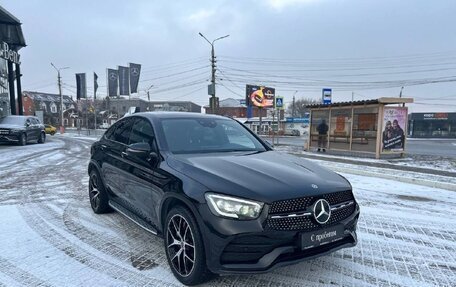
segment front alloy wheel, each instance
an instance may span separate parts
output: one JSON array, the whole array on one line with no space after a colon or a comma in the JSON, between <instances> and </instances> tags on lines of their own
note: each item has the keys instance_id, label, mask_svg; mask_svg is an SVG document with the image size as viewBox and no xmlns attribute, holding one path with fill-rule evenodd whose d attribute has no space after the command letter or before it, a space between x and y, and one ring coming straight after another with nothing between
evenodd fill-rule
<instances>
[{"instance_id":1,"label":"front alloy wheel","mask_svg":"<svg viewBox=\"0 0 456 287\"><path fill-rule=\"evenodd\" d=\"M168 213L165 223L165 228L164 240L168 262L176 278L185 285L194 285L202 283L208 280L213 274L207 269L203 241L196 222L193 216L189 210L181 206L177 206Z\"/></svg>"},{"instance_id":2,"label":"front alloy wheel","mask_svg":"<svg viewBox=\"0 0 456 287\"><path fill-rule=\"evenodd\" d=\"M19 144L22 146L28 145L27 144L27 137L25 133L22 133L20 136L19 140Z\"/></svg>"},{"instance_id":3,"label":"front alloy wheel","mask_svg":"<svg viewBox=\"0 0 456 287\"><path fill-rule=\"evenodd\" d=\"M168 224L167 231L167 242L170 243L167 247L170 255L173 267L181 276L186 277L193 271L195 258L195 252L194 239L192 231L188 223L184 217L176 213L171 219Z\"/></svg>"}]
</instances>

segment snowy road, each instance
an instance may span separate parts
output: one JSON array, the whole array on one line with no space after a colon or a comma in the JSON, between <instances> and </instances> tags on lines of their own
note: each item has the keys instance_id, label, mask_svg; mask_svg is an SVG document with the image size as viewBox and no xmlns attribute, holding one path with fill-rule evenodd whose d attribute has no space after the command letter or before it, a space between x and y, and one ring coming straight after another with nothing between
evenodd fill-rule
<instances>
[{"instance_id":1,"label":"snowy road","mask_svg":"<svg viewBox=\"0 0 456 287\"><path fill-rule=\"evenodd\" d=\"M88 179L86 171L92 139L53 136L44 145L12 146L0 145L0 286L157 286L179 286L167 266L162 240L147 233L118 214L94 215L90 208L87 192ZM330 255L273 271L264 275L224 276L209 282L209 286L436 286L456 286L456 193L449 191L357 175L343 174L352 182L355 194L361 206L361 215L359 225L359 243L357 247L336 252Z\"/></svg>"}]
</instances>

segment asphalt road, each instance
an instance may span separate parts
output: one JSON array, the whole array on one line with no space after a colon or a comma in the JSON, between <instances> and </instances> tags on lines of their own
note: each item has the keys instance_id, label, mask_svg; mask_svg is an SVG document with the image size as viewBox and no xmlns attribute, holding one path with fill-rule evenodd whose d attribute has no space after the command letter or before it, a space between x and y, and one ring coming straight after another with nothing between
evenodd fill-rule
<instances>
[{"instance_id":1,"label":"asphalt road","mask_svg":"<svg viewBox=\"0 0 456 287\"><path fill-rule=\"evenodd\" d=\"M172 275L167 263L162 240L146 232L118 213L95 215L90 208L87 189L88 182L87 167L89 152L93 139L64 137L56 135L43 144L31 144L26 146L0 145L0 286L181 286ZM344 174L352 184L354 192L362 211L358 226L358 245L353 248L341 250L325 256L258 275L234 275L218 277L204 286L435 286L456 286L456 216L453 211L456 207L454 192L377 178Z\"/></svg>"},{"instance_id":2,"label":"asphalt road","mask_svg":"<svg viewBox=\"0 0 456 287\"><path fill-rule=\"evenodd\" d=\"M414 155L424 155L444 157L456 158L456 139L408 139L406 143L406 150L407 154ZM278 137L279 144L283 144L297 146L303 146L304 140L300 137ZM271 142L272 142L271 138L267 137L264 138ZM274 142L277 143L277 137Z\"/></svg>"}]
</instances>

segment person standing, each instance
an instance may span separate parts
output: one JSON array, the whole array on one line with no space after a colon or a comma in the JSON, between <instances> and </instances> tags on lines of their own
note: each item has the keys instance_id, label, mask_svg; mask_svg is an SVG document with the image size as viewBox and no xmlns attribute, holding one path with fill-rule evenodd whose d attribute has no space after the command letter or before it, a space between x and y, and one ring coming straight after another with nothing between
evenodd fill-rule
<instances>
[{"instance_id":1,"label":"person standing","mask_svg":"<svg viewBox=\"0 0 456 287\"><path fill-rule=\"evenodd\" d=\"M327 125L325 120L322 120L320 124L317 126L318 136L318 150L316 151L320 152L322 148L323 152L327 151L326 150L327 137L328 129L328 125Z\"/></svg>"}]
</instances>

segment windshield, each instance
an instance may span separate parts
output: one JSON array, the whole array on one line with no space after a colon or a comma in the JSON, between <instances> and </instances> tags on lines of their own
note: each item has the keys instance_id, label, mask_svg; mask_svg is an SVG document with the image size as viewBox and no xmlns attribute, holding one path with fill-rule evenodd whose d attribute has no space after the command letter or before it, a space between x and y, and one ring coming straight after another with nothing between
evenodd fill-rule
<instances>
[{"instance_id":1,"label":"windshield","mask_svg":"<svg viewBox=\"0 0 456 287\"><path fill-rule=\"evenodd\" d=\"M265 147L239 123L233 120L223 119L213 119L197 118L193 119L185 118L180 119L163 119L161 122L167 144L172 153L198 153L221 152L246 151L266 151Z\"/></svg>"},{"instance_id":2,"label":"windshield","mask_svg":"<svg viewBox=\"0 0 456 287\"><path fill-rule=\"evenodd\" d=\"M7 117L1 118L0 119L0 124L5 124L18 125L23 126L25 123L25 119L24 117L8 116Z\"/></svg>"}]
</instances>

